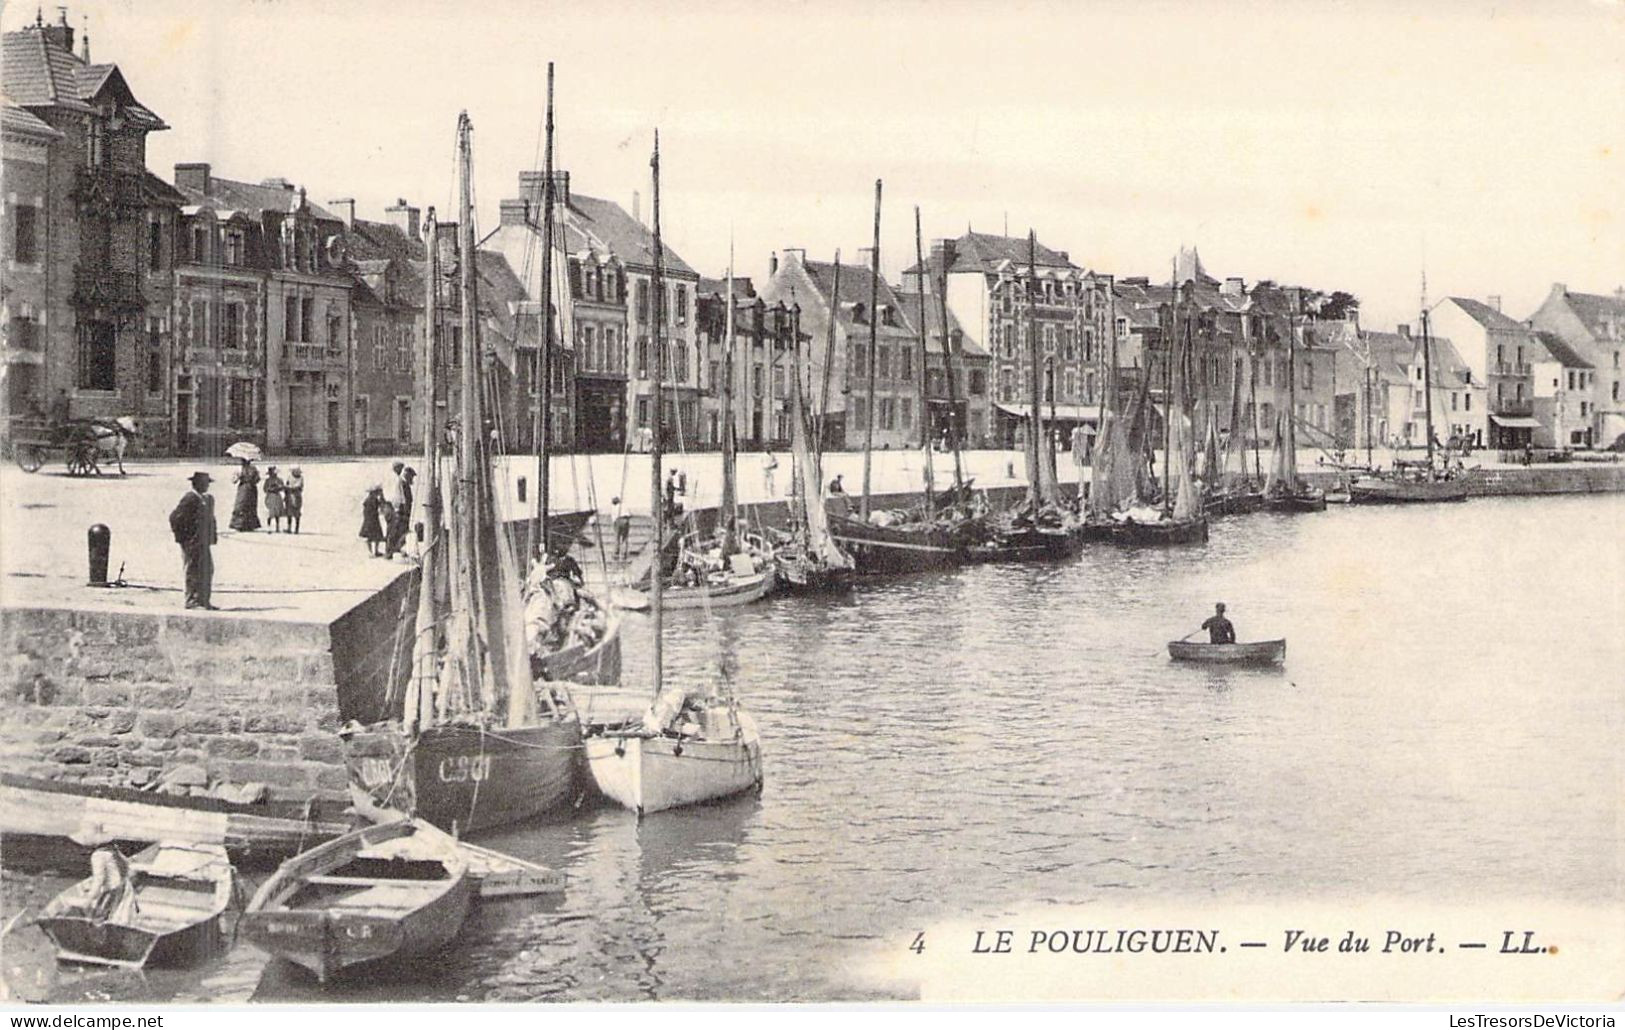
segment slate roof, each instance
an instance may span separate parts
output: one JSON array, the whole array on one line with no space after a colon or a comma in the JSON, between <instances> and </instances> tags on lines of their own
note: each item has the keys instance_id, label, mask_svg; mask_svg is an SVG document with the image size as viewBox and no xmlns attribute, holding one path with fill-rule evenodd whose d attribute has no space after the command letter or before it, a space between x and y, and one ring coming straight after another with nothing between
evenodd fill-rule
<instances>
[{"instance_id":1,"label":"slate roof","mask_svg":"<svg viewBox=\"0 0 1625 1030\"><path fill-rule=\"evenodd\" d=\"M427 258L423 241L409 238L402 229L391 223L359 219L355 219L346 234L346 240L352 259L359 263L377 260L423 261Z\"/></svg>"},{"instance_id":2,"label":"slate roof","mask_svg":"<svg viewBox=\"0 0 1625 1030\"><path fill-rule=\"evenodd\" d=\"M570 197L565 222L567 228L601 245L625 263L653 268L653 232L644 226L618 205L608 200L572 193ZM668 241L662 239L663 268L667 274L698 278L698 273L673 250ZM577 250L571 235L566 235L566 248L572 252Z\"/></svg>"},{"instance_id":3,"label":"slate roof","mask_svg":"<svg viewBox=\"0 0 1625 1030\"><path fill-rule=\"evenodd\" d=\"M991 274L1002 261L1009 261L1025 269L1029 261L1029 240L1027 236L1015 237L971 231L954 240L955 258L949 272L980 271ZM1081 269L1060 253L1038 242L1033 252L1034 266L1042 268L1054 268ZM940 265L934 259L937 255L928 255L925 261L926 269L933 277L941 273ZM904 271L903 275L917 275L921 270L920 264L916 263Z\"/></svg>"},{"instance_id":4,"label":"slate roof","mask_svg":"<svg viewBox=\"0 0 1625 1030\"><path fill-rule=\"evenodd\" d=\"M5 35L0 53L0 87L11 102L24 107L62 107L77 111L91 111L89 102L111 88L120 100L126 116L149 130L167 129L161 118L138 102L115 64L91 65L69 51L48 42L43 27L35 25Z\"/></svg>"},{"instance_id":5,"label":"slate roof","mask_svg":"<svg viewBox=\"0 0 1625 1030\"><path fill-rule=\"evenodd\" d=\"M24 109L7 102L0 109L0 127L7 131L19 132L25 135L34 136L44 139L60 139L63 134Z\"/></svg>"},{"instance_id":6,"label":"slate roof","mask_svg":"<svg viewBox=\"0 0 1625 1030\"><path fill-rule=\"evenodd\" d=\"M934 293L925 296L926 330L931 355L940 355L941 319L942 307ZM948 315L949 329L960 333L962 351L967 357L984 358L991 356L964 328L961 322L949 309ZM912 323L919 318L920 294L896 290L895 295Z\"/></svg>"},{"instance_id":7,"label":"slate roof","mask_svg":"<svg viewBox=\"0 0 1625 1030\"><path fill-rule=\"evenodd\" d=\"M221 211L241 212L258 219L266 212L287 214L298 209L301 196L299 189L275 185L255 184L230 180L211 175L208 194L177 183L176 188L189 203ZM318 220L341 221L339 217L316 204L306 201L312 213Z\"/></svg>"},{"instance_id":8,"label":"slate roof","mask_svg":"<svg viewBox=\"0 0 1625 1030\"><path fill-rule=\"evenodd\" d=\"M1596 337L1603 337L1605 333L1605 326L1610 316L1617 322L1625 322L1625 297L1613 295L1602 295L1566 292L1564 296L1573 311Z\"/></svg>"},{"instance_id":9,"label":"slate roof","mask_svg":"<svg viewBox=\"0 0 1625 1030\"><path fill-rule=\"evenodd\" d=\"M1490 329L1528 333L1528 327L1482 302L1470 298L1458 297L1450 297L1445 299L1454 303L1481 325Z\"/></svg>"},{"instance_id":10,"label":"slate roof","mask_svg":"<svg viewBox=\"0 0 1625 1030\"><path fill-rule=\"evenodd\" d=\"M1534 335L1546 349L1553 360L1565 368L1584 369L1595 368L1594 364L1580 356L1571 346L1555 333L1544 331L1535 331Z\"/></svg>"},{"instance_id":11,"label":"slate roof","mask_svg":"<svg viewBox=\"0 0 1625 1030\"><path fill-rule=\"evenodd\" d=\"M697 294L721 298L727 291L727 278L712 278L701 276L697 290ZM757 294L751 277L735 276L733 283L735 300L754 300Z\"/></svg>"},{"instance_id":12,"label":"slate roof","mask_svg":"<svg viewBox=\"0 0 1625 1030\"><path fill-rule=\"evenodd\" d=\"M1373 366L1383 381L1398 384L1414 384L1415 380L1407 371L1420 357L1419 351L1422 340L1419 335L1406 336L1396 333L1362 330L1359 338L1369 350ZM1430 336L1433 385L1437 388L1460 388L1469 384L1470 370L1450 339Z\"/></svg>"},{"instance_id":13,"label":"slate roof","mask_svg":"<svg viewBox=\"0 0 1625 1030\"><path fill-rule=\"evenodd\" d=\"M871 302L871 289L876 284L869 266L840 264L840 297L832 302L835 268L835 263L808 260L801 263L806 274L823 299L837 308L839 321L850 332L868 333L869 319L858 323L853 317L855 305L862 304L866 310ZM914 336L916 331L896 292L881 276L878 283L877 304L890 305L896 313L896 325L879 324L876 328L878 337Z\"/></svg>"}]
</instances>

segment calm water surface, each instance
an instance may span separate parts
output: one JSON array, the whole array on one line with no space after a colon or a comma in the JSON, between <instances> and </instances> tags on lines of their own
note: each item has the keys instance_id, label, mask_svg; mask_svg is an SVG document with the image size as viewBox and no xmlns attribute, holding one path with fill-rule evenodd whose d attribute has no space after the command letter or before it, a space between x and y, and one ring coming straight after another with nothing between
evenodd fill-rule
<instances>
[{"instance_id":1,"label":"calm water surface","mask_svg":"<svg viewBox=\"0 0 1625 1030\"><path fill-rule=\"evenodd\" d=\"M846 958L905 945L914 930L943 919L1058 903L1163 901L1196 895L1237 902L1416 896L1439 902L1524 898L1577 902L1621 898L1621 731L1625 726L1625 497L1488 500L1413 509L1336 508L1322 516L1256 516L1216 523L1208 547L1158 552L1094 548L1067 566L993 567L866 585L842 600L782 599L713 616L685 612L668 619L667 667L691 677L721 657L762 727L768 780L762 798L636 820L620 810L587 811L570 822L492 837L485 843L562 868L570 881L564 899L488 910L415 987L361 985L323 995L281 966L231 959L181 996L380 1000L404 995L480 1000L809 999L909 997L911 986L863 979ZM1170 665L1163 644L1193 629L1223 599L1242 638L1289 637L1285 671L1216 671ZM648 678L648 620L632 615L627 631L627 683Z\"/></svg>"}]
</instances>

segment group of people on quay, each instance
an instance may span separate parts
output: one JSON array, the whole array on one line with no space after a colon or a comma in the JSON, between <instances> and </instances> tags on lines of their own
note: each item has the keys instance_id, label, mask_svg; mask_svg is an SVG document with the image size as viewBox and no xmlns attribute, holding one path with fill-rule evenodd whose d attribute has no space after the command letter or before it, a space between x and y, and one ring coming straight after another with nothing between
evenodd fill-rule
<instances>
[{"instance_id":1,"label":"group of people on quay","mask_svg":"<svg viewBox=\"0 0 1625 1030\"><path fill-rule=\"evenodd\" d=\"M413 492L416 470L400 461L392 463L390 474L384 481L370 486L362 499L362 522L358 536L367 542L370 556L391 559L405 551L405 541L410 529L414 497Z\"/></svg>"},{"instance_id":2,"label":"group of people on quay","mask_svg":"<svg viewBox=\"0 0 1625 1030\"><path fill-rule=\"evenodd\" d=\"M300 533L305 485L301 468L292 466L285 480L280 474L277 465L268 465L263 479L251 458L240 458L240 467L232 478L237 488L229 529L241 532L255 531L268 524L273 532ZM261 521L259 513L259 496L263 482L265 521Z\"/></svg>"}]
</instances>

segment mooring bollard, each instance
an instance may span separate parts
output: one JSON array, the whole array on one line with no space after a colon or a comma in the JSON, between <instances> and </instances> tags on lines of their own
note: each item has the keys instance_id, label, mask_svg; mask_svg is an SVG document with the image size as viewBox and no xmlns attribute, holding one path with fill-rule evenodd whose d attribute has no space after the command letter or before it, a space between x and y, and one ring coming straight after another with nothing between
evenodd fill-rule
<instances>
[{"instance_id":1,"label":"mooring bollard","mask_svg":"<svg viewBox=\"0 0 1625 1030\"><path fill-rule=\"evenodd\" d=\"M87 539L89 566L89 586L104 587L109 586L107 576L110 548L110 530L106 525L97 523L88 528Z\"/></svg>"},{"instance_id":2,"label":"mooring bollard","mask_svg":"<svg viewBox=\"0 0 1625 1030\"><path fill-rule=\"evenodd\" d=\"M519 503L525 503L527 498L527 482L526 477L521 476L517 478L517 498Z\"/></svg>"}]
</instances>

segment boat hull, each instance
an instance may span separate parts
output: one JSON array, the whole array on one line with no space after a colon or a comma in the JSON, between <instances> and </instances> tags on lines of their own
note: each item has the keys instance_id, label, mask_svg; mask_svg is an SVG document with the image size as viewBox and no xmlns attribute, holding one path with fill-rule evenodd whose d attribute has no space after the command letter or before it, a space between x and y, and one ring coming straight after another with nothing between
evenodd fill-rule
<instances>
[{"instance_id":1,"label":"boat hull","mask_svg":"<svg viewBox=\"0 0 1625 1030\"><path fill-rule=\"evenodd\" d=\"M1265 499L1264 503L1265 509L1272 512L1289 514L1322 512L1326 510L1327 502L1325 494L1316 490L1290 494L1283 494Z\"/></svg>"},{"instance_id":2,"label":"boat hull","mask_svg":"<svg viewBox=\"0 0 1625 1030\"><path fill-rule=\"evenodd\" d=\"M58 957L64 961L130 968L161 967L171 968L196 965L220 953L224 948L226 938L217 913L194 925L170 933L162 933L80 917L49 917L38 920L39 927L58 949Z\"/></svg>"},{"instance_id":3,"label":"boat hull","mask_svg":"<svg viewBox=\"0 0 1625 1030\"><path fill-rule=\"evenodd\" d=\"M241 805L209 798L177 797L118 787L74 784L6 774L0 777L0 839L7 863L15 867L82 867L96 843L107 842L133 852L140 845L162 842L193 845L221 845L239 866L270 867L309 846L343 834L352 828L339 802L306 803L273 801Z\"/></svg>"},{"instance_id":4,"label":"boat hull","mask_svg":"<svg viewBox=\"0 0 1625 1030\"><path fill-rule=\"evenodd\" d=\"M443 880L392 879L386 876L348 879L322 877L356 859L375 842L386 843L410 831L410 823L367 828L339 838L285 863L258 891L239 922L238 933L263 949L310 971L323 983L344 972L435 954L460 934L475 895L474 881L465 862L454 858L445 865ZM426 854L450 854L442 841L430 844ZM316 893L332 884L341 884L330 898ZM347 887L356 892L347 898L342 894Z\"/></svg>"},{"instance_id":5,"label":"boat hull","mask_svg":"<svg viewBox=\"0 0 1625 1030\"><path fill-rule=\"evenodd\" d=\"M1210 517L1237 515L1258 512L1264 508L1265 502L1262 492L1247 492L1217 494L1207 499L1204 505L1205 514Z\"/></svg>"},{"instance_id":6,"label":"boat hull","mask_svg":"<svg viewBox=\"0 0 1625 1030\"><path fill-rule=\"evenodd\" d=\"M1052 561L1069 559L1081 553L1085 538L1084 528L1080 525L1070 528L1030 528L996 535L995 539L974 549L972 553L979 561L990 562Z\"/></svg>"},{"instance_id":7,"label":"boat hull","mask_svg":"<svg viewBox=\"0 0 1625 1030\"><path fill-rule=\"evenodd\" d=\"M1217 644L1181 641L1170 641L1167 647L1172 660L1223 665L1272 665L1284 662L1286 650L1286 639L1229 644Z\"/></svg>"},{"instance_id":8,"label":"boat hull","mask_svg":"<svg viewBox=\"0 0 1625 1030\"><path fill-rule=\"evenodd\" d=\"M720 800L760 789L763 775L759 734L748 716L740 714L741 734L738 739L714 741L665 735L656 737L614 733L587 737L583 744L593 785L606 798L642 816L673 808Z\"/></svg>"},{"instance_id":9,"label":"boat hull","mask_svg":"<svg viewBox=\"0 0 1625 1030\"><path fill-rule=\"evenodd\" d=\"M713 607L735 607L760 601L772 593L777 583L776 573L772 567L750 576L732 578L726 583L692 587L668 585L662 591L662 610L676 610Z\"/></svg>"},{"instance_id":10,"label":"boat hull","mask_svg":"<svg viewBox=\"0 0 1625 1030\"><path fill-rule=\"evenodd\" d=\"M1468 494L1467 485L1462 479L1409 481L1381 479L1361 479L1351 484L1348 491L1351 502L1357 504L1391 504L1453 502L1466 501Z\"/></svg>"},{"instance_id":11,"label":"boat hull","mask_svg":"<svg viewBox=\"0 0 1625 1030\"><path fill-rule=\"evenodd\" d=\"M432 727L421 732L415 742L393 729L376 729L351 735L347 742L346 757L353 800L363 811L409 812L456 836L539 818L568 808L579 794L576 753L580 744L579 723L573 718L560 718L536 726L492 729L453 724Z\"/></svg>"},{"instance_id":12,"label":"boat hull","mask_svg":"<svg viewBox=\"0 0 1625 1030\"><path fill-rule=\"evenodd\" d=\"M878 525L851 517L831 515L830 520L831 535L853 559L858 572L865 575L916 572L951 568L966 563L974 540L967 532L935 528L909 528Z\"/></svg>"},{"instance_id":13,"label":"boat hull","mask_svg":"<svg viewBox=\"0 0 1625 1030\"><path fill-rule=\"evenodd\" d=\"M1126 546L1171 546L1204 543L1209 539L1209 524L1205 516L1200 518L1180 521L1136 522L1131 520L1111 525L1109 538L1111 542Z\"/></svg>"}]
</instances>

